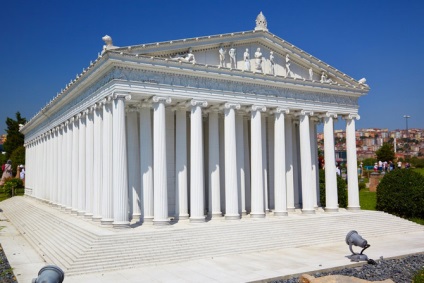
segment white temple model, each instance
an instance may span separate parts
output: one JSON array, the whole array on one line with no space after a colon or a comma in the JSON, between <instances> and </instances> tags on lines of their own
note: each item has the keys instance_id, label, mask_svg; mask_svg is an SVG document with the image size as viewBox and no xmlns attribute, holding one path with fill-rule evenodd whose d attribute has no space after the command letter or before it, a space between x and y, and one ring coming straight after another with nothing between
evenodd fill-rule
<instances>
[{"instance_id":1,"label":"white temple model","mask_svg":"<svg viewBox=\"0 0 424 283\"><path fill-rule=\"evenodd\" d=\"M318 124L323 123L325 144L326 202L325 212L338 212L333 123L339 117L346 120L347 144L348 209L360 210L359 203L355 135L355 122L358 118L358 99L370 90L364 79L359 82L268 31L265 16L259 13L255 30L122 47L113 46L111 36L104 36L105 44L102 53L21 129L25 136L27 176L25 194L50 203L76 215L118 228L129 227L130 222L152 223L156 225L167 225L172 220L179 221L203 222L207 219L224 217L231 222L246 216L256 218L284 216L298 208L306 214L312 214L320 207L317 146L316 133Z\"/></svg>"}]
</instances>

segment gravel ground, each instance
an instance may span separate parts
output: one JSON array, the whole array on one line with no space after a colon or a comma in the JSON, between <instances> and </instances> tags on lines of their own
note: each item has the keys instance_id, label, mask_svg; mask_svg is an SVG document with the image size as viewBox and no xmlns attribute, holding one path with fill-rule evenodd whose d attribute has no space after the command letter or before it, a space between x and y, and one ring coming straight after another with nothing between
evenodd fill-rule
<instances>
[{"instance_id":1,"label":"gravel ground","mask_svg":"<svg viewBox=\"0 0 424 283\"><path fill-rule=\"evenodd\" d=\"M320 272L309 275L316 277L320 277L328 275L340 275L351 276L371 281L378 281L387 279L391 279L397 283L406 283L411 281L416 272L424 267L424 254L419 254L417 255L413 255L398 259L381 259L375 260L377 264L376 265L366 264L360 267L350 268L345 268L340 270L329 272ZM283 280L269 281L269 283L295 283L299 282L299 276L297 276L292 278Z\"/></svg>"},{"instance_id":2,"label":"gravel ground","mask_svg":"<svg viewBox=\"0 0 424 283\"><path fill-rule=\"evenodd\" d=\"M17 281L12 269L10 266L6 256L0 243L0 283L15 283L19 282Z\"/></svg>"}]
</instances>

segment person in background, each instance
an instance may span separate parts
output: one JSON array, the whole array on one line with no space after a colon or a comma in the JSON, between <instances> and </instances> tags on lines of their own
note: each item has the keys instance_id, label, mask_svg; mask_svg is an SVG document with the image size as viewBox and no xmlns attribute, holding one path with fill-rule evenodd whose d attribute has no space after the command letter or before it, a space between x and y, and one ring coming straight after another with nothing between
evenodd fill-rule
<instances>
[{"instance_id":1,"label":"person in background","mask_svg":"<svg viewBox=\"0 0 424 283\"><path fill-rule=\"evenodd\" d=\"M0 186L4 185L4 184L6 180L7 179L12 177L12 161L10 160L9 159L5 165L3 172L2 177L0 181Z\"/></svg>"},{"instance_id":2,"label":"person in background","mask_svg":"<svg viewBox=\"0 0 424 283\"><path fill-rule=\"evenodd\" d=\"M24 181L25 177L25 167L22 165L19 166L20 168L19 178Z\"/></svg>"}]
</instances>

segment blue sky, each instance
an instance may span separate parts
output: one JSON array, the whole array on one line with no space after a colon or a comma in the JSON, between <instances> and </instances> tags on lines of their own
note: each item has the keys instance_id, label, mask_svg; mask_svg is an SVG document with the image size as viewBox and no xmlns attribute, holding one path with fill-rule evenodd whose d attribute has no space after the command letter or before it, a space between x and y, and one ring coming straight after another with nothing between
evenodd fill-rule
<instances>
[{"instance_id":1,"label":"blue sky","mask_svg":"<svg viewBox=\"0 0 424 283\"><path fill-rule=\"evenodd\" d=\"M304 0L288 1L254 0L184 1L144 1L76 0L72 1L42 0L38 1L0 0L0 133L4 133L6 117L14 117L16 110L29 120L72 79L93 61L104 44L100 38L106 34L112 36L115 45L121 46L250 30L254 29L256 15L262 10L267 19L269 31L356 79L367 78L371 91L359 100L361 118L357 123L357 128L373 127L395 129L405 128L404 114L410 115L409 128L424 128L424 5L424 1L359 0L309 1ZM345 122L340 120L335 127L344 128Z\"/></svg>"}]
</instances>

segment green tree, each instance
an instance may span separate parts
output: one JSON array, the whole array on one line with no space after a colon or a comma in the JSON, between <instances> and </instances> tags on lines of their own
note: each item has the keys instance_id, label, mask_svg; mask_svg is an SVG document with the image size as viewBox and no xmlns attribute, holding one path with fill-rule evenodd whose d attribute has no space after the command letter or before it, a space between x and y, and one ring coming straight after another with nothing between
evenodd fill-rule
<instances>
[{"instance_id":1,"label":"green tree","mask_svg":"<svg viewBox=\"0 0 424 283\"><path fill-rule=\"evenodd\" d=\"M15 120L11 118L7 117L6 122L7 127L6 131L7 135L7 139L5 143L4 144L4 149L6 152L6 158L10 158L15 149L19 147L24 145L24 136L19 130L20 126L18 125L22 124L22 125L26 123L26 119L22 117L21 116L20 112L17 112L16 115L16 120Z\"/></svg>"},{"instance_id":2,"label":"green tree","mask_svg":"<svg viewBox=\"0 0 424 283\"><path fill-rule=\"evenodd\" d=\"M384 161L393 161L395 158L395 154L392 145L388 143L384 143L382 147L378 150L376 152L377 160Z\"/></svg>"},{"instance_id":3,"label":"green tree","mask_svg":"<svg viewBox=\"0 0 424 283\"><path fill-rule=\"evenodd\" d=\"M20 146L14 150L10 157L11 161L12 159L13 168L13 176L16 176L17 172L17 166L22 165L20 164L25 164L25 148L24 146Z\"/></svg>"}]
</instances>

